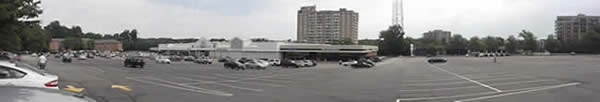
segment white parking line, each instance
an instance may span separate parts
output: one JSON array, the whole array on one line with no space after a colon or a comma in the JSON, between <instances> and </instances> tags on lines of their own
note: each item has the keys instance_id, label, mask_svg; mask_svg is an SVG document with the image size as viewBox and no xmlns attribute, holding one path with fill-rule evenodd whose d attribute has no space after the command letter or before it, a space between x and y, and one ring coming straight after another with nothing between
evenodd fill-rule
<instances>
[{"instance_id":1,"label":"white parking line","mask_svg":"<svg viewBox=\"0 0 600 102\"><path fill-rule=\"evenodd\" d=\"M542 87L534 89L527 90L515 92L499 94L497 95L487 96L475 98L459 100L453 101L455 102L459 102L476 101L481 100L494 98L506 96L521 94L526 93L540 91L552 89L560 88L564 87L573 86L581 84L582 83L575 82L574 83L570 83L557 85L551 86Z\"/></svg>"},{"instance_id":2,"label":"white parking line","mask_svg":"<svg viewBox=\"0 0 600 102\"><path fill-rule=\"evenodd\" d=\"M418 79L410 80L402 80L402 82L407 83L429 83L445 81L456 81L463 80L465 79L457 78L442 78L444 79L439 79L423 80L416 80ZM468 75L462 75L465 76L470 77L470 78L475 80L476 79L485 79L494 78L511 77L516 77L527 78L531 78L533 77L525 76L519 76L515 74L516 75L505 75L489 76L484 76Z\"/></svg>"},{"instance_id":3,"label":"white parking line","mask_svg":"<svg viewBox=\"0 0 600 102\"><path fill-rule=\"evenodd\" d=\"M216 95L221 96L233 96L233 94L229 93L222 92L218 91L205 89L196 87L192 87L188 86L184 87L181 87L182 85L175 83L171 83L167 84L159 83L156 82L139 79L136 78L126 77L126 79L132 80L144 83L157 85L160 86L176 89L180 89L181 90L194 92L201 93ZM170 84L176 84L174 85L168 85ZM185 88L188 87L190 88ZM178 85L180 86L177 86Z\"/></svg>"},{"instance_id":4,"label":"white parking line","mask_svg":"<svg viewBox=\"0 0 600 102\"><path fill-rule=\"evenodd\" d=\"M470 83L472 82L463 81L460 81L456 82L447 82L439 83L441 82L435 83L436 82L430 83L424 83L408 84L402 84L402 86L431 86L442 85L446 85L463 84ZM509 80L518 79L525 79L527 78L517 77L506 77L504 78L498 78L490 79L486 79L478 80L482 82L493 81Z\"/></svg>"},{"instance_id":5,"label":"white parking line","mask_svg":"<svg viewBox=\"0 0 600 102\"><path fill-rule=\"evenodd\" d=\"M481 87L479 86L468 86L464 87L457 87L445 88L427 89L420 89L402 90L397 90L400 92L421 92L438 91L456 90L464 89L479 88ZM550 79L544 79L546 80L541 80L523 81L508 82L504 83L493 83L488 85L492 85L497 86L508 85L520 84L527 83L543 82L556 81L558 80Z\"/></svg>"},{"instance_id":6,"label":"white parking line","mask_svg":"<svg viewBox=\"0 0 600 102\"><path fill-rule=\"evenodd\" d=\"M227 82L238 83L251 84L264 86L279 87L287 87L284 85L275 84L263 83L256 83L245 81L247 82L241 82L234 80L224 79L217 77L208 76L192 75L186 75L184 76L192 77L205 78L219 80L217 81L198 82L184 83L181 84L190 85L207 84L220 83Z\"/></svg>"},{"instance_id":7,"label":"white parking line","mask_svg":"<svg viewBox=\"0 0 600 102\"><path fill-rule=\"evenodd\" d=\"M426 64L439 70L453 75L455 76L469 81L480 85L484 87L486 87L497 92L502 92L502 91L498 89L482 83L468 78L466 77L453 72L451 72L436 66L429 63L425 62Z\"/></svg>"},{"instance_id":8,"label":"white parking line","mask_svg":"<svg viewBox=\"0 0 600 102\"><path fill-rule=\"evenodd\" d=\"M240 81L253 80L263 78L279 77L284 76L289 76L297 74L306 73L308 72L295 72L291 73L281 74L277 74L262 76L248 78L244 78L233 80L225 80L221 82L236 82Z\"/></svg>"},{"instance_id":9,"label":"white parking line","mask_svg":"<svg viewBox=\"0 0 600 102\"><path fill-rule=\"evenodd\" d=\"M291 83L294 81L279 80L275 80L265 79L259 78L257 79L252 79L254 80L267 81L272 82L287 83ZM241 79L245 77L235 77L229 76L222 74L213 74L217 76L230 78L237 79Z\"/></svg>"},{"instance_id":10,"label":"white parking line","mask_svg":"<svg viewBox=\"0 0 600 102\"><path fill-rule=\"evenodd\" d=\"M575 83L566 83L568 84L554 85L546 86L534 87L524 88L518 89L506 90L503 92L487 92L475 93L458 95L448 96L443 96L429 97L425 97L407 98L401 98L397 99L398 102L401 101L410 101L429 100L435 100L448 99L464 97L482 96L487 95L492 95L494 94L503 95L498 93L502 93L509 94L505 92L512 92L517 93L517 92L521 93L523 91L534 90L538 90L542 89L545 90L549 88L560 88L556 86L564 87L569 86L573 86L571 85ZM574 85L578 84L580 83L577 83ZM471 100L466 100L469 101ZM455 102L457 102L456 100ZM458 102L460 102L459 100Z\"/></svg>"},{"instance_id":11,"label":"white parking line","mask_svg":"<svg viewBox=\"0 0 600 102\"><path fill-rule=\"evenodd\" d=\"M228 84L217 83L213 81L207 81L195 79L183 77L175 77L179 79L183 79L187 80L200 82L204 83L208 83L218 85L224 86L232 88L245 90L252 91L260 92L264 91L261 89L247 88L245 87L235 86Z\"/></svg>"}]
</instances>

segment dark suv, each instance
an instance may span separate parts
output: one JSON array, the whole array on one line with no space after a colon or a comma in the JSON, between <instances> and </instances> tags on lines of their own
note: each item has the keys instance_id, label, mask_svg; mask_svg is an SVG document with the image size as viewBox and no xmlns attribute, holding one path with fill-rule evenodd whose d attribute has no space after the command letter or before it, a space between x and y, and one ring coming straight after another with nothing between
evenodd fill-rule
<instances>
[{"instance_id":1,"label":"dark suv","mask_svg":"<svg viewBox=\"0 0 600 102\"><path fill-rule=\"evenodd\" d=\"M138 57L129 57L125 59L124 64L125 67L132 67L134 68L138 66L141 68L143 68L145 64L144 60L142 59L144 58Z\"/></svg>"},{"instance_id":2,"label":"dark suv","mask_svg":"<svg viewBox=\"0 0 600 102\"><path fill-rule=\"evenodd\" d=\"M298 61L294 60L283 60L280 62L280 66L288 68L286 67L292 67L297 68L302 67L302 66L299 61L303 61L301 60L296 60Z\"/></svg>"}]
</instances>

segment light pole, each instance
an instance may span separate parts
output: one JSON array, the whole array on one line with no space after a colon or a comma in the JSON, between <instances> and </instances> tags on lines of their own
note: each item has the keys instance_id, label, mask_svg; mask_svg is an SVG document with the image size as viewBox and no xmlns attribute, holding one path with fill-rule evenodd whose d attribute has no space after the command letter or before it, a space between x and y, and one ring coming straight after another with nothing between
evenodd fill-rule
<instances>
[{"instance_id":1,"label":"light pole","mask_svg":"<svg viewBox=\"0 0 600 102\"><path fill-rule=\"evenodd\" d=\"M414 55L414 44L411 43L410 46L410 56L413 57Z\"/></svg>"}]
</instances>

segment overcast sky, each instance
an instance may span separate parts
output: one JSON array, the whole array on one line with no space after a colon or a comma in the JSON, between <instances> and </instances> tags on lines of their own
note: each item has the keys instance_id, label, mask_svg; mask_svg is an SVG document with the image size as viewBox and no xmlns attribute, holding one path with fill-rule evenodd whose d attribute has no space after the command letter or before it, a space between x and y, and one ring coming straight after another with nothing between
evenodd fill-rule
<instances>
[{"instance_id":1,"label":"overcast sky","mask_svg":"<svg viewBox=\"0 0 600 102\"><path fill-rule=\"evenodd\" d=\"M155 37L196 38L205 37L210 38L214 37L229 38L233 37L252 38L264 37L271 39L296 39L296 21L297 11L302 5L316 4L318 10L337 10L342 7L359 12L359 38L377 38L380 31L385 30L391 24L392 0L42 0L42 5L44 12L41 17L44 26L53 20L58 20L65 25L78 25L82 27L84 32L115 33L128 29L136 29L140 32L139 37ZM510 35L515 35L523 29L534 32L538 37L553 33L555 16L572 15L583 13L589 15L600 15L600 0L405 0L405 22L407 35L411 37L421 37L424 32L435 29L449 30L454 34L461 34L467 37L488 35L506 37Z\"/></svg>"}]
</instances>

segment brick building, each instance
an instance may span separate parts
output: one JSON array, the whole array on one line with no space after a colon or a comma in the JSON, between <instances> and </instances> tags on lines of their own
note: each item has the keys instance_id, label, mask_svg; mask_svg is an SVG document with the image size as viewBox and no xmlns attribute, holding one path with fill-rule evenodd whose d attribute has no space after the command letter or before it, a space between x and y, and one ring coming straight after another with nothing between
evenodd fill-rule
<instances>
[{"instance_id":1,"label":"brick building","mask_svg":"<svg viewBox=\"0 0 600 102\"><path fill-rule=\"evenodd\" d=\"M95 46L94 50L103 51L121 51L123 50L121 42L116 40L94 40L94 44ZM63 45L63 43L64 39L52 39L49 44L49 50L53 52L57 52L65 49ZM91 39L83 39L83 41L88 41Z\"/></svg>"},{"instance_id":2,"label":"brick building","mask_svg":"<svg viewBox=\"0 0 600 102\"><path fill-rule=\"evenodd\" d=\"M95 50L100 51L120 51L124 50L122 48L122 43L120 41L114 40L95 40Z\"/></svg>"}]
</instances>

